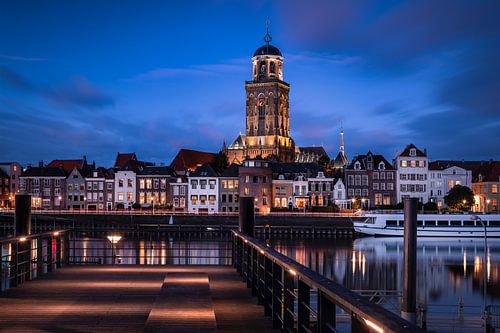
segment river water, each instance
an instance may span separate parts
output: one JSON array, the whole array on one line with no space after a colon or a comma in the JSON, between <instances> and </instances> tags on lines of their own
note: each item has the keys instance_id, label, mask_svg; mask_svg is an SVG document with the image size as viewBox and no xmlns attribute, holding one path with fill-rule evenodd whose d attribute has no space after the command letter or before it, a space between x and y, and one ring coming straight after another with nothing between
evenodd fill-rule
<instances>
[{"instance_id":1,"label":"river water","mask_svg":"<svg viewBox=\"0 0 500 333\"><path fill-rule=\"evenodd\" d=\"M486 260L483 239L419 238L417 252L417 297L419 306L426 311L426 316L429 329L436 332L482 332L482 321L481 316L485 305L494 305L500 312L500 239L489 239ZM265 241L278 251L325 276L372 299L393 312L399 313L401 300L402 282L403 239L399 238L364 237L352 240L332 239L273 239ZM208 240L132 240L122 239L116 246L114 251L116 263L127 264L162 264L166 265L185 264L231 264L231 245L230 241ZM95 239L81 238L72 242L71 251L77 261L111 263L113 257L110 243L105 239ZM484 296L484 270L486 270L486 293Z\"/></svg>"}]
</instances>

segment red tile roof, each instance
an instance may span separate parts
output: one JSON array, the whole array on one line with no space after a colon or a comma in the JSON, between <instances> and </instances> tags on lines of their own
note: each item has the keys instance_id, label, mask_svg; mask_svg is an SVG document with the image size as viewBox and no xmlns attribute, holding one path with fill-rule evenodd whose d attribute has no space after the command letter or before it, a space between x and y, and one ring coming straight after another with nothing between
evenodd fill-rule
<instances>
[{"instance_id":1,"label":"red tile roof","mask_svg":"<svg viewBox=\"0 0 500 333\"><path fill-rule=\"evenodd\" d=\"M205 163L210 163L215 161L215 155L214 153L185 149L180 149L177 155L172 161L170 165L171 168L178 172L193 171L199 166L203 165Z\"/></svg>"},{"instance_id":2,"label":"red tile roof","mask_svg":"<svg viewBox=\"0 0 500 333\"><path fill-rule=\"evenodd\" d=\"M117 153L117 157L116 158L114 167L117 168L123 168L128 162L132 160L137 161L137 158L135 153Z\"/></svg>"},{"instance_id":3,"label":"red tile roof","mask_svg":"<svg viewBox=\"0 0 500 333\"><path fill-rule=\"evenodd\" d=\"M84 159L77 159L75 160L54 160L50 162L47 166L47 168L62 168L65 172L70 173L72 172L74 168L81 169L84 165Z\"/></svg>"}]
</instances>

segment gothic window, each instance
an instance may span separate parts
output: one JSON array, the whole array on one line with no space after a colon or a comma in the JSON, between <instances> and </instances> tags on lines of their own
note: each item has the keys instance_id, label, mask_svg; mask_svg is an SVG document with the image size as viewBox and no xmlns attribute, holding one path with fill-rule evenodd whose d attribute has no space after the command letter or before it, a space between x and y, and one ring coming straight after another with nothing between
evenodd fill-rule
<instances>
[{"instance_id":1,"label":"gothic window","mask_svg":"<svg viewBox=\"0 0 500 333\"><path fill-rule=\"evenodd\" d=\"M265 100L263 96L259 96L257 106L258 104L258 109L259 117L264 117L265 115Z\"/></svg>"},{"instance_id":2,"label":"gothic window","mask_svg":"<svg viewBox=\"0 0 500 333\"><path fill-rule=\"evenodd\" d=\"M271 73L275 73L275 64L274 62L270 62L270 71Z\"/></svg>"}]
</instances>

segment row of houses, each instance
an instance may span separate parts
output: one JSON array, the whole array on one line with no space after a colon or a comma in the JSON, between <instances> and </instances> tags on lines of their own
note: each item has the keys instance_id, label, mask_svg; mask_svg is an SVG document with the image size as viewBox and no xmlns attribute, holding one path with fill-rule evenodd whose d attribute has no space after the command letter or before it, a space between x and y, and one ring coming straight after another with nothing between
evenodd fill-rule
<instances>
[{"instance_id":1,"label":"row of houses","mask_svg":"<svg viewBox=\"0 0 500 333\"><path fill-rule=\"evenodd\" d=\"M394 207L406 197L417 197L422 203L435 202L439 209L445 207L444 198L452 187L459 185L470 187L475 194L474 211L498 211L500 179L500 163L493 161L430 161L426 151L409 144L391 163L383 156L371 152L355 156L350 163L346 158L336 158L334 167L321 167L315 162L281 163L257 158L244 160L241 165L233 164L223 170L216 162L215 154L181 149L169 166L158 165L138 160L135 153L118 153L112 168L96 167L95 163L88 163L86 157L74 160L55 160L46 165L42 163L36 167L27 167L24 171L19 163L0 163L0 207L11 207L15 193L27 193L32 195L32 206L37 209L106 210L158 207L191 212L236 212L240 196L254 196L259 211L317 209L335 205L342 209L361 208L365 209Z\"/></svg>"}]
</instances>

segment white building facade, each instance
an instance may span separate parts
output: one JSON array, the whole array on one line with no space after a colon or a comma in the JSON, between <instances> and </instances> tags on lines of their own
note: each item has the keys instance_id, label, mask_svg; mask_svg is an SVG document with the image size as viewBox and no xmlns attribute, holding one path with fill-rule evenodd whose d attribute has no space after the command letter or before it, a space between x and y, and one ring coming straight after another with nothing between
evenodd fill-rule
<instances>
[{"instance_id":1,"label":"white building facade","mask_svg":"<svg viewBox=\"0 0 500 333\"><path fill-rule=\"evenodd\" d=\"M124 171L117 171L115 174L115 191L114 195L115 203L115 208L119 208L116 206L122 204L125 209L131 208L136 201L136 173L133 171L128 170Z\"/></svg>"},{"instance_id":2,"label":"white building facade","mask_svg":"<svg viewBox=\"0 0 500 333\"><path fill-rule=\"evenodd\" d=\"M409 144L396 158L395 162L397 170L397 202L402 202L402 199L407 197L418 198L420 202L425 203L429 202L428 179L428 159L426 151L422 151L412 144Z\"/></svg>"},{"instance_id":3,"label":"white building facade","mask_svg":"<svg viewBox=\"0 0 500 333\"><path fill-rule=\"evenodd\" d=\"M446 207L444 200L444 198L453 187L457 185L468 187L472 189L472 171L464 169L460 167L445 163L445 162L436 161L429 163L428 191L429 201L436 203L439 209Z\"/></svg>"},{"instance_id":4,"label":"white building facade","mask_svg":"<svg viewBox=\"0 0 500 333\"><path fill-rule=\"evenodd\" d=\"M207 213L212 214L218 212L219 202L219 178L220 174L213 165L209 163L205 163L194 171L188 178L188 211L194 213Z\"/></svg>"}]
</instances>

